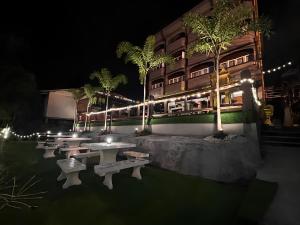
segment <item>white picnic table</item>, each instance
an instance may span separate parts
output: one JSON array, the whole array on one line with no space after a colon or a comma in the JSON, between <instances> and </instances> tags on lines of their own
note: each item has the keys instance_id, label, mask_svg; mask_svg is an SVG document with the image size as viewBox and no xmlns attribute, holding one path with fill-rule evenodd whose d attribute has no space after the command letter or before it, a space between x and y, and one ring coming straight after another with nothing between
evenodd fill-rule
<instances>
[{"instance_id":1,"label":"white picnic table","mask_svg":"<svg viewBox=\"0 0 300 225\"><path fill-rule=\"evenodd\" d=\"M92 151L99 151L100 159L100 164L114 162L116 162L116 158L118 151L122 149L126 149L135 148L136 146L136 144L123 142L113 142L109 144L105 142L102 142L98 143L84 143L80 146L85 147L86 147Z\"/></svg>"},{"instance_id":2,"label":"white picnic table","mask_svg":"<svg viewBox=\"0 0 300 225\"><path fill-rule=\"evenodd\" d=\"M47 134L47 137L50 138L71 138L74 136L70 135L55 135Z\"/></svg>"},{"instance_id":3,"label":"white picnic table","mask_svg":"<svg viewBox=\"0 0 300 225\"><path fill-rule=\"evenodd\" d=\"M74 146L78 147L79 146L81 142L85 141L89 141L93 139L89 138L84 138L76 137L78 138L71 137L69 138L58 138L54 141L60 145L63 143L65 143L70 147L76 147Z\"/></svg>"}]
</instances>

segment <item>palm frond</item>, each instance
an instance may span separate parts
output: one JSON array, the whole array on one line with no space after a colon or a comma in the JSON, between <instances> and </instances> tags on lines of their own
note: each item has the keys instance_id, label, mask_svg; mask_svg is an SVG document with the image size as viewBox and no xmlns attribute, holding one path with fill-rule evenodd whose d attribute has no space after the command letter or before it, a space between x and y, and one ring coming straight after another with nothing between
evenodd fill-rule
<instances>
[{"instance_id":1,"label":"palm frond","mask_svg":"<svg viewBox=\"0 0 300 225\"><path fill-rule=\"evenodd\" d=\"M102 68L100 71L96 71L91 74L90 78L92 79L97 78L99 82L100 87L101 87L108 93L115 89L122 83L122 84L126 84L127 82L126 76L122 74L120 74L114 77L110 71L106 68Z\"/></svg>"},{"instance_id":2,"label":"palm frond","mask_svg":"<svg viewBox=\"0 0 300 225\"><path fill-rule=\"evenodd\" d=\"M77 101L81 99L84 95L84 92L82 88L79 88L75 89L69 89L68 92L72 93L74 100Z\"/></svg>"},{"instance_id":3,"label":"palm frond","mask_svg":"<svg viewBox=\"0 0 300 225\"><path fill-rule=\"evenodd\" d=\"M132 50L133 46L130 42L124 41L120 43L119 44L116 51L117 57L120 58L124 55L123 54L127 53Z\"/></svg>"},{"instance_id":4,"label":"palm frond","mask_svg":"<svg viewBox=\"0 0 300 225\"><path fill-rule=\"evenodd\" d=\"M155 47L156 39L154 35L151 35L147 37L144 45L143 49L142 53L143 51L145 61L151 61L151 59L152 59L154 55L154 51Z\"/></svg>"},{"instance_id":5,"label":"palm frond","mask_svg":"<svg viewBox=\"0 0 300 225\"><path fill-rule=\"evenodd\" d=\"M125 84L123 85L127 84L127 77L123 74L120 74L116 75L116 76L112 78L112 90L116 89L120 84Z\"/></svg>"},{"instance_id":6,"label":"palm frond","mask_svg":"<svg viewBox=\"0 0 300 225\"><path fill-rule=\"evenodd\" d=\"M150 67L151 69L155 68L164 63L165 64L173 64L175 61L174 57L171 56L166 54L156 54L153 56L153 60L150 63Z\"/></svg>"},{"instance_id":7,"label":"palm frond","mask_svg":"<svg viewBox=\"0 0 300 225\"><path fill-rule=\"evenodd\" d=\"M188 51L189 55L193 53L199 52L207 54L211 52L215 54L221 50L226 50L233 40L235 38L246 34L250 31L260 31L267 35L270 28L270 24L267 19L253 21L252 17L253 9L250 7L240 2L225 0L217 0L212 13L208 16L195 13L189 13L183 17L183 24L198 36L198 41L190 46Z\"/></svg>"}]
</instances>

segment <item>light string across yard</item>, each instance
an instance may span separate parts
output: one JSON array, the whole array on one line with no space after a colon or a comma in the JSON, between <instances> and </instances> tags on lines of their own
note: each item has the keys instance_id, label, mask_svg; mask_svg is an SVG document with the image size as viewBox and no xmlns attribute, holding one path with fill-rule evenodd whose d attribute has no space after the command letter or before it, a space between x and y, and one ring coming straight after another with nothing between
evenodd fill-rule
<instances>
[{"instance_id":1,"label":"light string across yard","mask_svg":"<svg viewBox=\"0 0 300 225\"><path fill-rule=\"evenodd\" d=\"M280 66L275 67L267 70L262 72L264 73L262 74L269 74L280 70L287 67L292 65L292 62L290 61L288 62L287 63Z\"/></svg>"}]
</instances>

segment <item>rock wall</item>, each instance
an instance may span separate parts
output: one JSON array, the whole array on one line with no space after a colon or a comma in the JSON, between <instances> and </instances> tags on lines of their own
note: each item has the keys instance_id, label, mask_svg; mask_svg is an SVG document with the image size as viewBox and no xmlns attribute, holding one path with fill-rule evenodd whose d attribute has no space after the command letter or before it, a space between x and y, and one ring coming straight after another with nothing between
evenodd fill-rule
<instances>
[{"instance_id":1,"label":"rock wall","mask_svg":"<svg viewBox=\"0 0 300 225\"><path fill-rule=\"evenodd\" d=\"M152 155L152 164L162 168L188 175L193 175L224 182L233 182L242 179L249 179L256 175L256 169L262 162L260 155L259 147L257 141L252 139L241 136L230 136L230 138L226 140L218 140L211 138L199 138L176 136L163 136L149 135L151 136L133 137L123 137L122 140L138 144L137 145L137 151L148 152Z\"/></svg>"}]
</instances>

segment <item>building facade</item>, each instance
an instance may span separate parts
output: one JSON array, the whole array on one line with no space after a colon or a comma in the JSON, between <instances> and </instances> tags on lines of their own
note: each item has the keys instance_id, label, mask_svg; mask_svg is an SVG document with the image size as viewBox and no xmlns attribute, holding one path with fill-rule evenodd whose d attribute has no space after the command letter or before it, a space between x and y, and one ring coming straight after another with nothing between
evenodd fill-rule
<instances>
[{"instance_id":1,"label":"building facade","mask_svg":"<svg viewBox=\"0 0 300 225\"><path fill-rule=\"evenodd\" d=\"M149 75L148 91L151 99L160 100L174 98L174 100L168 101L155 105L154 109L155 113L166 113L170 114L187 111L211 111L215 108L216 104L215 92L214 61L212 57L205 54L195 54L187 59L186 55L186 51L189 45L195 41L197 37L186 29L183 25L182 20L182 16L155 34L157 43L155 51L158 53L165 53L169 54L175 58L175 64L167 66L163 65L151 71ZM248 70L251 72L251 78L255 80L255 84L259 91L258 96L262 98L263 84L261 45L260 33L250 32L246 35L235 39L227 51L222 52L220 63L221 70L220 79L220 84L224 90L220 92L221 98L221 106L223 109L234 108L239 108L243 104L242 99L242 92L237 84L231 88L226 88L238 83L241 79L241 71ZM213 7L214 1L210 0L204 0L189 11L199 13L205 15L209 15ZM257 0L249 0L242 3L254 8L253 18L258 16ZM192 94L206 92L208 93L196 96Z\"/></svg>"},{"instance_id":2,"label":"building facade","mask_svg":"<svg viewBox=\"0 0 300 225\"><path fill-rule=\"evenodd\" d=\"M148 76L147 91L148 96L146 104L146 116L156 117L178 115L184 115L214 112L216 108L215 84L216 78L214 75L214 58L205 54L195 54L187 59L186 52L189 45L195 41L197 37L185 28L182 22L183 14L182 16L155 34L156 40L155 53L166 53L172 55L175 59L175 63L167 66L163 64L149 72ZM229 111L237 111L242 109L243 104L243 93L241 81L241 74L244 70L254 81L254 84L258 91L257 95L259 99L263 97L263 88L264 86L262 68L261 37L259 33L255 32L249 32L248 34L235 39L227 50L222 52L220 60L220 86L221 108L222 112ZM112 104L109 108L108 115L112 120L127 119L131 117L141 118L142 114L142 104L130 101L120 105ZM209 15L214 7L214 0L203 0L187 13L192 12L196 12L205 15ZM92 121L104 121L105 108L101 107L93 109L95 112L89 114ZM254 9L253 18L258 17L258 11L257 0L243 0L243 4L246 4ZM84 121L87 102L82 106L78 105L79 120Z\"/></svg>"}]
</instances>

